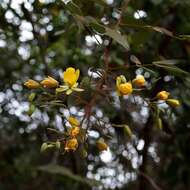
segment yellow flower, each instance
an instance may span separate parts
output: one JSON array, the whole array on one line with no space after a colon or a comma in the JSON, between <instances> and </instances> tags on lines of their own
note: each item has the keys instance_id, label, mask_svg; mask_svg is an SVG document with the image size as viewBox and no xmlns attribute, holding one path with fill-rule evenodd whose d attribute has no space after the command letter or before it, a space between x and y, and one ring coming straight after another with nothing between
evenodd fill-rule
<instances>
[{"instance_id":1,"label":"yellow flower","mask_svg":"<svg viewBox=\"0 0 190 190\"><path fill-rule=\"evenodd\" d=\"M58 81L53 78L49 76L47 77L49 78L45 78L42 82L41 80L41 85L45 88L55 88L59 85Z\"/></svg>"},{"instance_id":2,"label":"yellow flower","mask_svg":"<svg viewBox=\"0 0 190 190\"><path fill-rule=\"evenodd\" d=\"M127 95L131 94L133 90L132 86L130 82L125 82L127 83L120 84L118 88L118 89L122 95Z\"/></svg>"},{"instance_id":3,"label":"yellow flower","mask_svg":"<svg viewBox=\"0 0 190 190\"><path fill-rule=\"evenodd\" d=\"M70 116L68 119L68 121L71 125L72 126L79 126L79 121L74 117Z\"/></svg>"},{"instance_id":4,"label":"yellow flower","mask_svg":"<svg viewBox=\"0 0 190 190\"><path fill-rule=\"evenodd\" d=\"M157 93L156 97L158 98L156 99L163 100L167 100L169 95L170 95L170 93L166 91L159 91L161 92Z\"/></svg>"},{"instance_id":5,"label":"yellow flower","mask_svg":"<svg viewBox=\"0 0 190 190\"><path fill-rule=\"evenodd\" d=\"M134 84L139 87L143 87L144 86L146 82L144 76L142 75L137 75L135 79L133 81Z\"/></svg>"},{"instance_id":6,"label":"yellow flower","mask_svg":"<svg viewBox=\"0 0 190 190\"><path fill-rule=\"evenodd\" d=\"M24 83L25 86L30 89L36 89L40 87L40 85L37 81L30 79Z\"/></svg>"},{"instance_id":7,"label":"yellow flower","mask_svg":"<svg viewBox=\"0 0 190 190\"><path fill-rule=\"evenodd\" d=\"M96 145L100 152L101 151L107 150L108 146L103 140L98 140L96 143Z\"/></svg>"},{"instance_id":8,"label":"yellow flower","mask_svg":"<svg viewBox=\"0 0 190 190\"><path fill-rule=\"evenodd\" d=\"M78 127L72 127L69 132L70 136L75 137L79 134L80 130L80 128Z\"/></svg>"},{"instance_id":9,"label":"yellow flower","mask_svg":"<svg viewBox=\"0 0 190 190\"><path fill-rule=\"evenodd\" d=\"M130 82L127 82L125 76L121 75L118 77L117 76L116 82L117 92L119 96L122 95L127 95L131 94L133 90L132 85Z\"/></svg>"},{"instance_id":10,"label":"yellow flower","mask_svg":"<svg viewBox=\"0 0 190 190\"><path fill-rule=\"evenodd\" d=\"M178 100L174 99L167 99L166 102L167 104L173 107L177 107L180 106L180 102Z\"/></svg>"},{"instance_id":11,"label":"yellow flower","mask_svg":"<svg viewBox=\"0 0 190 190\"><path fill-rule=\"evenodd\" d=\"M79 69L75 70L74 68L70 67L68 68L67 68L65 72L63 74L63 79L66 84L70 87L72 87L77 81L79 77L80 73Z\"/></svg>"},{"instance_id":12,"label":"yellow flower","mask_svg":"<svg viewBox=\"0 0 190 190\"><path fill-rule=\"evenodd\" d=\"M75 70L74 68L70 67L68 68L67 68L65 72L63 74L63 78L65 85L62 85L58 88L56 90L57 93L61 93L65 91L66 91L67 96L68 95L72 93L74 91L80 92L84 90L83 89L77 88L78 84L77 81L79 77L80 73L79 69Z\"/></svg>"},{"instance_id":13,"label":"yellow flower","mask_svg":"<svg viewBox=\"0 0 190 190\"><path fill-rule=\"evenodd\" d=\"M69 152L70 151L75 151L76 150L78 146L78 142L76 138L73 138L71 139L67 141L66 140L65 146L64 150L65 148L65 151Z\"/></svg>"}]
</instances>

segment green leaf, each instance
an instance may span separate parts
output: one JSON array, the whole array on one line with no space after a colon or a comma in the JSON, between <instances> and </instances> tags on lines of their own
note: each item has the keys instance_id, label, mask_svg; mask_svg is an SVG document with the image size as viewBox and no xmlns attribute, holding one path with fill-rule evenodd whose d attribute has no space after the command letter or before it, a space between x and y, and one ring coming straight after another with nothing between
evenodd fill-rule
<instances>
[{"instance_id":1,"label":"green leaf","mask_svg":"<svg viewBox=\"0 0 190 190\"><path fill-rule=\"evenodd\" d=\"M126 37L122 35L116 30L111 29L107 27L106 26L106 31L105 35L109 36L110 37L121 45L126 49L129 50L130 49L129 46L128 42Z\"/></svg>"},{"instance_id":2,"label":"green leaf","mask_svg":"<svg viewBox=\"0 0 190 190\"><path fill-rule=\"evenodd\" d=\"M190 35L179 35L178 37L185 40L189 40L190 39Z\"/></svg>"},{"instance_id":3,"label":"green leaf","mask_svg":"<svg viewBox=\"0 0 190 190\"><path fill-rule=\"evenodd\" d=\"M46 165L38 167L38 171L39 170L53 174L58 174L62 175L79 182L85 184L89 185L90 186L96 186L101 184L100 182L95 180L89 179L86 178L79 175L74 174L68 169L62 166L56 165Z\"/></svg>"},{"instance_id":4,"label":"green leaf","mask_svg":"<svg viewBox=\"0 0 190 190\"><path fill-rule=\"evenodd\" d=\"M114 127L124 128L124 131L131 139L133 134L129 126L125 124L112 124L113 128Z\"/></svg>"},{"instance_id":5,"label":"green leaf","mask_svg":"<svg viewBox=\"0 0 190 190\"><path fill-rule=\"evenodd\" d=\"M61 93L69 89L69 87L67 86L62 86L58 88L56 88L56 93Z\"/></svg>"},{"instance_id":6,"label":"green leaf","mask_svg":"<svg viewBox=\"0 0 190 190\"><path fill-rule=\"evenodd\" d=\"M108 8L108 3L107 5L106 0L90 0L88 1L93 1L93 2L103 6L107 6ZM86 0L80 0L83 1L85 4L86 2Z\"/></svg>"},{"instance_id":7,"label":"green leaf","mask_svg":"<svg viewBox=\"0 0 190 190\"><path fill-rule=\"evenodd\" d=\"M105 31L105 27L97 22L93 22L88 25L90 26L97 32L101 34L105 33L106 29Z\"/></svg>"},{"instance_id":8,"label":"green leaf","mask_svg":"<svg viewBox=\"0 0 190 190\"><path fill-rule=\"evenodd\" d=\"M71 1L71 2L68 3L64 6L73 14L78 15L82 15L82 11L81 10L76 4Z\"/></svg>"},{"instance_id":9,"label":"green leaf","mask_svg":"<svg viewBox=\"0 0 190 190\"><path fill-rule=\"evenodd\" d=\"M146 27L151 29L155 31L166 35L172 37L174 37L173 33L170 31L162 27L154 26L146 26Z\"/></svg>"},{"instance_id":10,"label":"green leaf","mask_svg":"<svg viewBox=\"0 0 190 190\"><path fill-rule=\"evenodd\" d=\"M154 65L158 67L162 68L172 74L184 77L184 75L189 76L190 76L190 74L187 72L175 66L174 65L175 62L174 61L172 66L171 61L171 59L170 61L170 65L168 61L169 61L169 60L163 60L165 61L158 61L160 62L156 61L158 62L153 62L153 66Z\"/></svg>"}]
</instances>

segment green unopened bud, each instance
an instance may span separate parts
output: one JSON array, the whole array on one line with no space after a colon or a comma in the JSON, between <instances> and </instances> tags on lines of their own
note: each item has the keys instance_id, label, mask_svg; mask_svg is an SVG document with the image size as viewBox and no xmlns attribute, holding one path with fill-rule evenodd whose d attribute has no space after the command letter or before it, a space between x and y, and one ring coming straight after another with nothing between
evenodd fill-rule
<instances>
[{"instance_id":1,"label":"green unopened bud","mask_svg":"<svg viewBox=\"0 0 190 190\"><path fill-rule=\"evenodd\" d=\"M28 115L31 116L34 112L36 108L35 109L35 105L31 104L30 105L28 112Z\"/></svg>"},{"instance_id":2,"label":"green unopened bud","mask_svg":"<svg viewBox=\"0 0 190 190\"><path fill-rule=\"evenodd\" d=\"M166 102L167 104L173 107L177 107L180 106L180 102L178 100L174 99L167 99Z\"/></svg>"},{"instance_id":3,"label":"green unopened bud","mask_svg":"<svg viewBox=\"0 0 190 190\"><path fill-rule=\"evenodd\" d=\"M54 144L50 144L46 146L48 147L46 148L52 148L56 146Z\"/></svg>"},{"instance_id":4,"label":"green unopened bud","mask_svg":"<svg viewBox=\"0 0 190 190\"><path fill-rule=\"evenodd\" d=\"M36 93L32 93L28 96L28 100L31 102L35 99L36 95Z\"/></svg>"},{"instance_id":5,"label":"green unopened bud","mask_svg":"<svg viewBox=\"0 0 190 190\"><path fill-rule=\"evenodd\" d=\"M157 120L157 127L162 130L163 126L162 121L159 117Z\"/></svg>"},{"instance_id":6,"label":"green unopened bud","mask_svg":"<svg viewBox=\"0 0 190 190\"><path fill-rule=\"evenodd\" d=\"M44 152L48 147L47 143L43 143L41 146L41 152Z\"/></svg>"},{"instance_id":7,"label":"green unopened bud","mask_svg":"<svg viewBox=\"0 0 190 190\"><path fill-rule=\"evenodd\" d=\"M86 149L83 148L80 153L80 154L82 158L86 158L88 155L88 154L86 150Z\"/></svg>"},{"instance_id":8,"label":"green unopened bud","mask_svg":"<svg viewBox=\"0 0 190 190\"><path fill-rule=\"evenodd\" d=\"M133 134L129 126L128 125L124 125L124 130L127 135L128 135L131 139Z\"/></svg>"},{"instance_id":9,"label":"green unopened bud","mask_svg":"<svg viewBox=\"0 0 190 190\"><path fill-rule=\"evenodd\" d=\"M60 149L61 145L60 141L56 141L55 145L57 149Z\"/></svg>"}]
</instances>

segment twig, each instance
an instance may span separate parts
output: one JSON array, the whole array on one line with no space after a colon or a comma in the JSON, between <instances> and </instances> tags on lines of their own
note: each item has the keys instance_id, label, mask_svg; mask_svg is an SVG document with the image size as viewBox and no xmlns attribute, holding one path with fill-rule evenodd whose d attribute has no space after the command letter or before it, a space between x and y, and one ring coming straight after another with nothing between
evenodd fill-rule
<instances>
[{"instance_id":1,"label":"twig","mask_svg":"<svg viewBox=\"0 0 190 190\"><path fill-rule=\"evenodd\" d=\"M152 186L155 190L162 190L154 181L152 178L141 171L138 171L138 173L146 179Z\"/></svg>"}]
</instances>

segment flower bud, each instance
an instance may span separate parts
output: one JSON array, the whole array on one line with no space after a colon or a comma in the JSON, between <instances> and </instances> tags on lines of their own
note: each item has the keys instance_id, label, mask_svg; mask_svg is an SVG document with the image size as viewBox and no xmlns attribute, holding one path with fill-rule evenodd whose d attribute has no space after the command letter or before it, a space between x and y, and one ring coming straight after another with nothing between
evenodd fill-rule
<instances>
[{"instance_id":1,"label":"flower bud","mask_svg":"<svg viewBox=\"0 0 190 190\"><path fill-rule=\"evenodd\" d=\"M174 99L167 99L166 102L167 104L173 107L177 107L180 106L180 102L178 100Z\"/></svg>"},{"instance_id":2,"label":"flower bud","mask_svg":"<svg viewBox=\"0 0 190 190\"><path fill-rule=\"evenodd\" d=\"M41 80L41 85L45 88L55 88L59 85L58 81L53 78L49 76L47 77L49 78L45 78L42 82Z\"/></svg>"},{"instance_id":3,"label":"flower bud","mask_svg":"<svg viewBox=\"0 0 190 190\"><path fill-rule=\"evenodd\" d=\"M35 89L40 88L40 85L37 81L30 79L24 83L25 86L30 89Z\"/></svg>"},{"instance_id":4,"label":"flower bud","mask_svg":"<svg viewBox=\"0 0 190 190\"><path fill-rule=\"evenodd\" d=\"M107 150L108 146L103 140L98 140L96 143L96 145L100 152L101 151Z\"/></svg>"},{"instance_id":5,"label":"flower bud","mask_svg":"<svg viewBox=\"0 0 190 190\"><path fill-rule=\"evenodd\" d=\"M135 79L134 78L133 82L136 86L141 87L145 86L146 81L145 80L144 76L142 75L137 75Z\"/></svg>"},{"instance_id":6,"label":"flower bud","mask_svg":"<svg viewBox=\"0 0 190 190\"><path fill-rule=\"evenodd\" d=\"M41 146L41 152L43 152L48 148L48 144L47 143L43 143Z\"/></svg>"},{"instance_id":7,"label":"flower bud","mask_svg":"<svg viewBox=\"0 0 190 190\"><path fill-rule=\"evenodd\" d=\"M167 100L169 95L170 95L170 93L166 91L159 91L161 92L157 93L156 97L158 98L156 99L163 100Z\"/></svg>"},{"instance_id":8,"label":"flower bud","mask_svg":"<svg viewBox=\"0 0 190 190\"><path fill-rule=\"evenodd\" d=\"M79 126L79 121L74 117L70 116L68 119L68 121L71 125L72 126Z\"/></svg>"}]
</instances>

